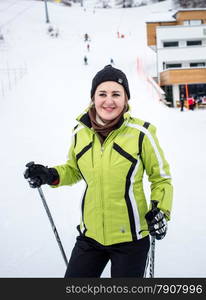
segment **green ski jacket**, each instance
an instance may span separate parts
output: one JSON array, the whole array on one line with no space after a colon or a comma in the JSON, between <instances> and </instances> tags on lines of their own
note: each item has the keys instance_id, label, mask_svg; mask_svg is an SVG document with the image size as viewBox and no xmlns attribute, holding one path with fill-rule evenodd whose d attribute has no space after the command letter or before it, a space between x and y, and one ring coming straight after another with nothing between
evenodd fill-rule
<instances>
[{"instance_id":1,"label":"green ski jacket","mask_svg":"<svg viewBox=\"0 0 206 300\"><path fill-rule=\"evenodd\" d=\"M155 133L156 129L155 126L136 118L131 117L129 112L126 112L119 125L118 129L111 131L102 145L96 132L93 130L87 110L77 118L78 124L73 131L73 140L71 145L66 163L55 167L59 175L60 179L59 184L55 187L74 184L83 179L87 183L81 204L81 222L77 227L80 233L95 240L103 245L110 245L122 242L134 241L143 238L149 234L145 216L150 206L146 199L143 187L143 174L145 170L151 185L151 200L158 200L158 206L166 215L169 221L171 211L173 190L168 162L166 160Z\"/></svg>"}]
</instances>

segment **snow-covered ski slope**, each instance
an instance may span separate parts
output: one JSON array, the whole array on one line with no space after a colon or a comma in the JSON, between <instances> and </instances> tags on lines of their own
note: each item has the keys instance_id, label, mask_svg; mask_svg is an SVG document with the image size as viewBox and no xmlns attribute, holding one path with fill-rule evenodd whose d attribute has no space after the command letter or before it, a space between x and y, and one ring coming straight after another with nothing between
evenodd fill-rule
<instances>
[{"instance_id":1,"label":"snow-covered ski slope","mask_svg":"<svg viewBox=\"0 0 206 300\"><path fill-rule=\"evenodd\" d=\"M147 75L154 75L156 65L154 52L146 46L146 35L145 20L161 14L168 15L169 1L133 9L95 9L89 8L85 11L79 6L67 7L60 4L48 3L49 16L51 24L59 29L59 38L51 38L47 33L48 25L45 21L44 1L30 1L0 0L0 27L5 39L0 42L0 117L1 139L0 164L1 168L0 193L0 277L64 277L65 265L40 198L36 190L30 189L23 176L26 163L32 160L50 166L65 162L73 128L76 124L75 117L89 105L91 82L93 76L113 58L115 65L126 73L130 82L131 98L130 103L133 115L156 125L159 139L167 159L171 166L174 188L174 202L172 216L169 226L168 234L165 239L156 243L155 277L206 277L205 253L206 241L205 229L206 225L205 213L206 207L205 177L206 161L205 151L206 111L186 111L182 113L177 109L170 109L159 102L156 93L146 81ZM82 195L84 184L80 183L74 186L54 189L44 185L43 189L63 245L69 258L77 233L76 228L80 215L80 200ZM88 53L83 37L87 31L91 39L89 52ZM109 263L101 276L110 278ZM83 64L84 54L88 57L88 67ZM146 190L149 199L149 184L145 178ZM117 32L124 34L125 38L117 39ZM143 66L137 70L137 58Z\"/></svg>"}]
</instances>

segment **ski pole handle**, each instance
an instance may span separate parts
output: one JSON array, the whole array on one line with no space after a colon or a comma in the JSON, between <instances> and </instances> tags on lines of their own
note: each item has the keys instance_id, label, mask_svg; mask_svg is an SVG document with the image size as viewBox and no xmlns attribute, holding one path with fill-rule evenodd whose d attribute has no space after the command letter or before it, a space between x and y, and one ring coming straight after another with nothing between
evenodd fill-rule
<instances>
[{"instance_id":1,"label":"ski pole handle","mask_svg":"<svg viewBox=\"0 0 206 300\"><path fill-rule=\"evenodd\" d=\"M150 244L151 242L150 249L150 263L149 274L150 278L153 278L154 277L155 255L155 236L151 236ZM151 203L152 205L152 209L156 208L158 203L158 201L154 200L152 200Z\"/></svg>"}]
</instances>

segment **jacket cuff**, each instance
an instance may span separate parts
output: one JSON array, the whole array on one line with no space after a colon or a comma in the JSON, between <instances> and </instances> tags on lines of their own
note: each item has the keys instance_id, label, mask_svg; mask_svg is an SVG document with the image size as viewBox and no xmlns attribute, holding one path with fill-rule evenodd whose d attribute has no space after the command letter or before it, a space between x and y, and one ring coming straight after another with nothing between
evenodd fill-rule
<instances>
[{"instance_id":1,"label":"jacket cuff","mask_svg":"<svg viewBox=\"0 0 206 300\"><path fill-rule=\"evenodd\" d=\"M60 180L59 177L59 175L56 169L54 168L49 168L50 178L48 182L49 185L58 185Z\"/></svg>"}]
</instances>

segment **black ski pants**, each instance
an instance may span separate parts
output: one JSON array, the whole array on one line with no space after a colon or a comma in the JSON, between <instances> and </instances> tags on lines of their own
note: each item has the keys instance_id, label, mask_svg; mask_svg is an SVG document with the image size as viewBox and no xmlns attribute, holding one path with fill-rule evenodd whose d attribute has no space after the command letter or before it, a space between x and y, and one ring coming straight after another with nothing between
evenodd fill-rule
<instances>
[{"instance_id":1,"label":"black ski pants","mask_svg":"<svg viewBox=\"0 0 206 300\"><path fill-rule=\"evenodd\" d=\"M65 275L65 278L82 277L90 277L99 278L109 260L111 260L111 277L143 277L146 265L148 253L150 245L150 241L149 236L143 238L134 242L127 242L115 244L108 246L101 245L101 244L90 238L82 236L78 236L74 247L72 251L71 255Z\"/></svg>"}]
</instances>

